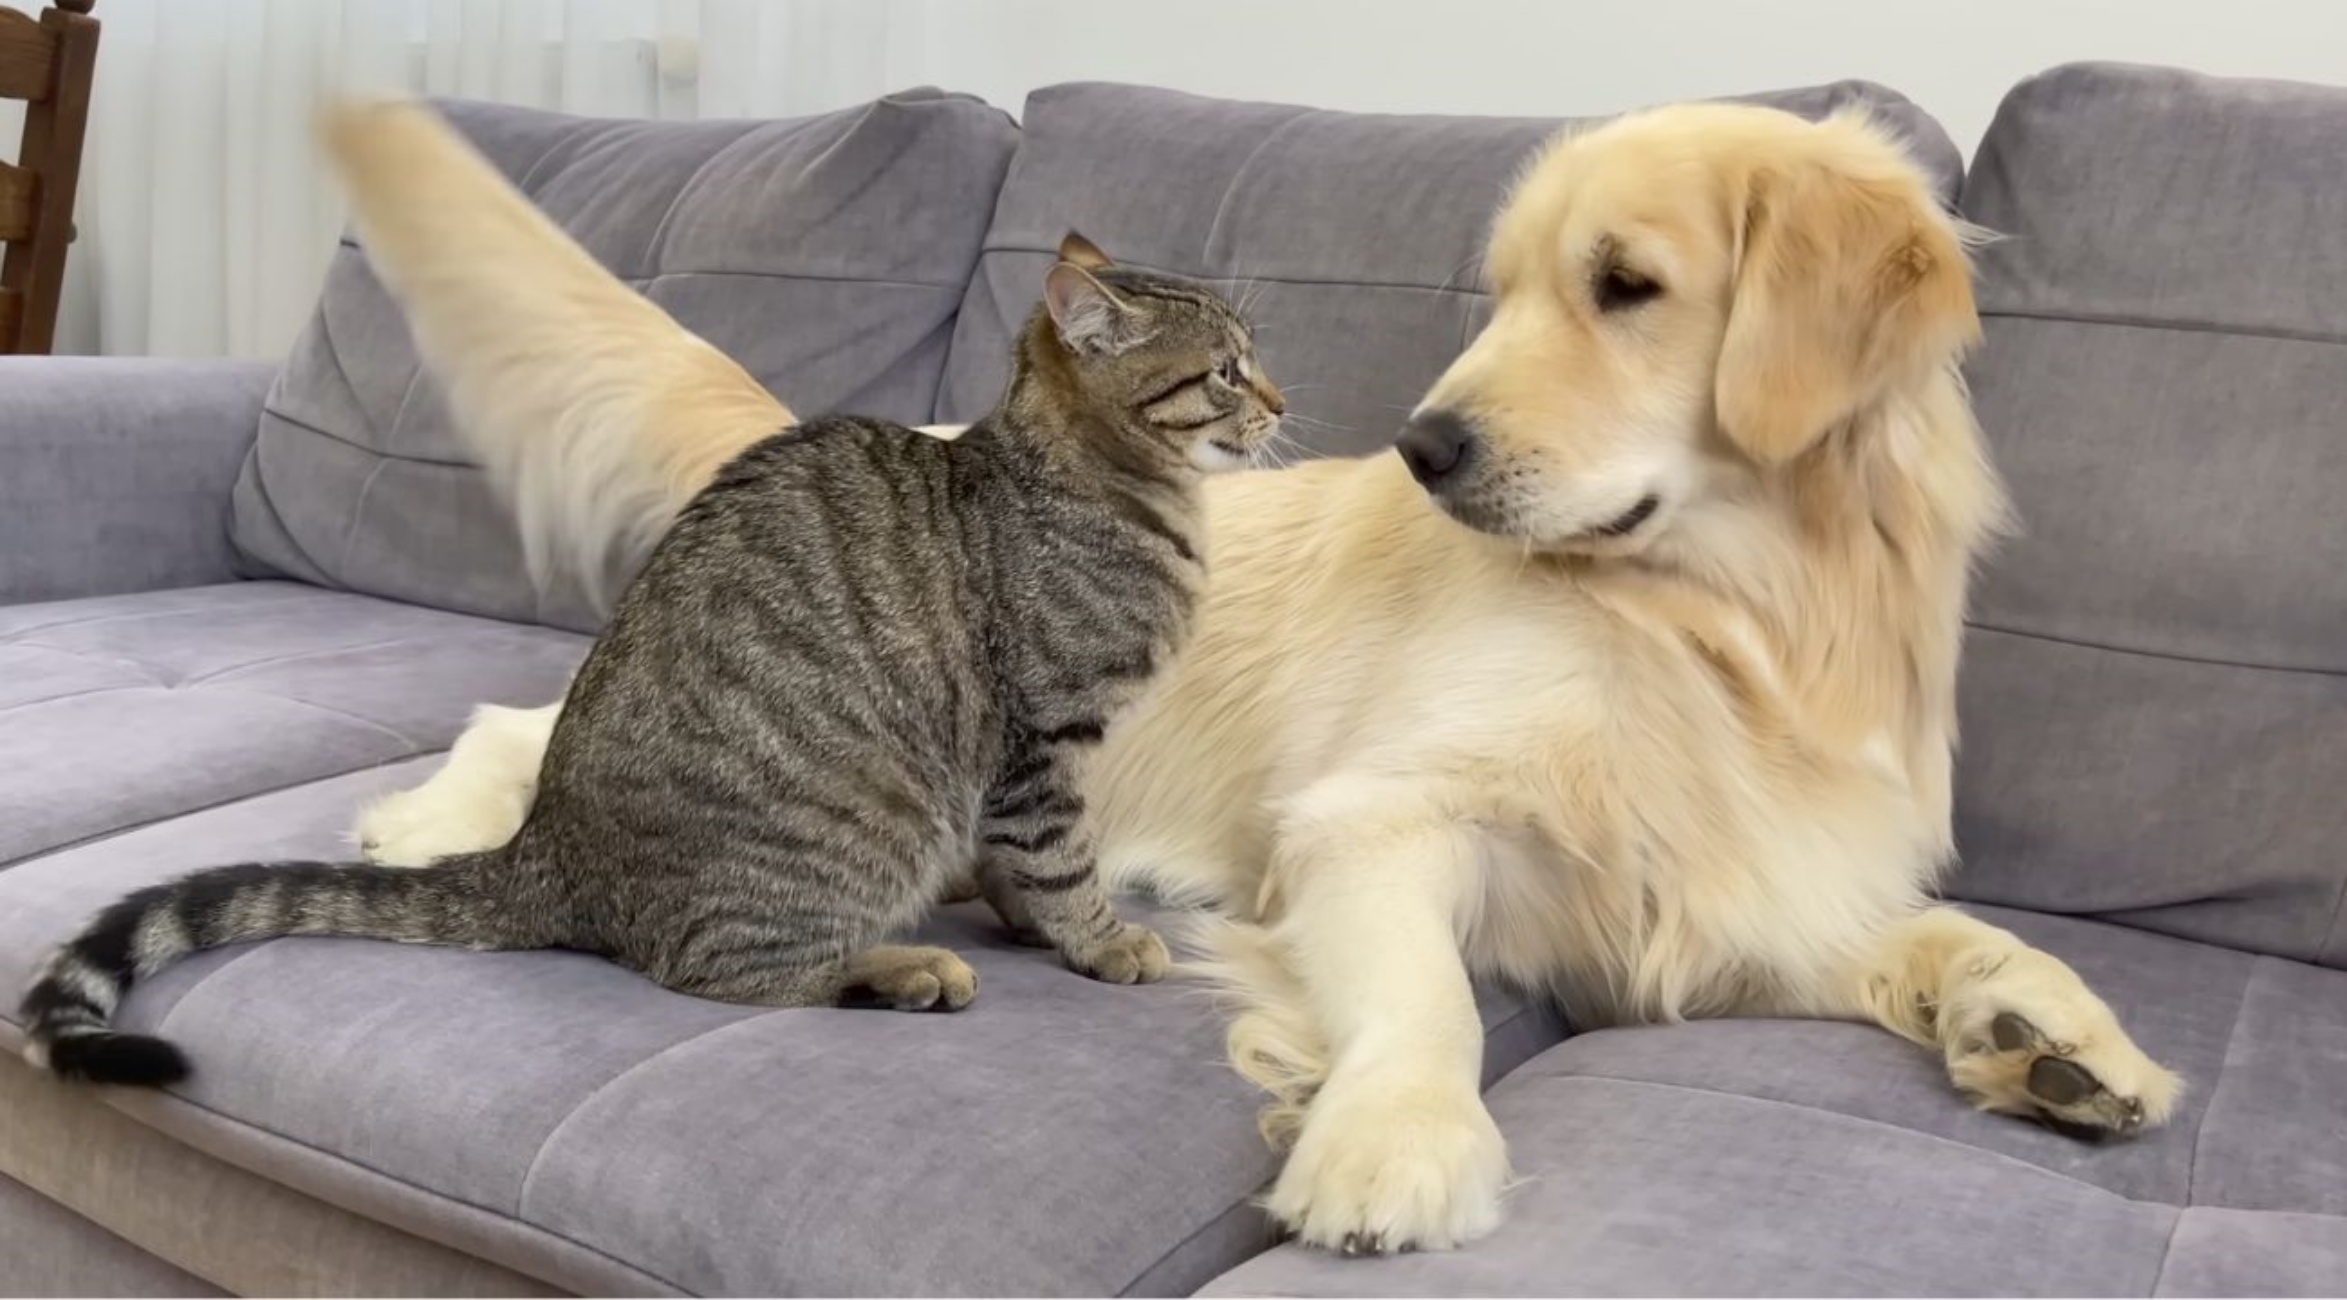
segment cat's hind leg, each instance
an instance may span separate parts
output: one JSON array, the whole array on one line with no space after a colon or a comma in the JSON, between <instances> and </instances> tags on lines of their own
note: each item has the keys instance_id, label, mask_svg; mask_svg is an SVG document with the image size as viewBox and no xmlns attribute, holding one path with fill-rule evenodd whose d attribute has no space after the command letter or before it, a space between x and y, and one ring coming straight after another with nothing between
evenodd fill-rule
<instances>
[{"instance_id":1,"label":"cat's hind leg","mask_svg":"<svg viewBox=\"0 0 2347 1300\"><path fill-rule=\"evenodd\" d=\"M941 947L917 945L878 945L844 958L811 966L777 964L736 969L719 976L676 984L681 992L718 1001L786 1008L825 1006L877 1007L902 1011L958 1011L971 1004L977 993L978 975L961 956Z\"/></svg>"}]
</instances>

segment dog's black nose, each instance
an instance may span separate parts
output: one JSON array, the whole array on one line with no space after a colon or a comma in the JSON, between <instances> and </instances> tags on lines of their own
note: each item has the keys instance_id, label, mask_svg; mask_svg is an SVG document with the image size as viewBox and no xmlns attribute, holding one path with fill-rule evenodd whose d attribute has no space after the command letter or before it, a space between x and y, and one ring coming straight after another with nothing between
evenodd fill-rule
<instances>
[{"instance_id":1,"label":"dog's black nose","mask_svg":"<svg viewBox=\"0 0 2347 1300\"><path fill-rule=\"evenodd\" d=\"M1415 414L1404 427L1396 447L1415 479L1430 490L1472 460L1477 441L1475 430L1465 418L1450 410L1436 409Z\"/></svg>"}]
</instances>

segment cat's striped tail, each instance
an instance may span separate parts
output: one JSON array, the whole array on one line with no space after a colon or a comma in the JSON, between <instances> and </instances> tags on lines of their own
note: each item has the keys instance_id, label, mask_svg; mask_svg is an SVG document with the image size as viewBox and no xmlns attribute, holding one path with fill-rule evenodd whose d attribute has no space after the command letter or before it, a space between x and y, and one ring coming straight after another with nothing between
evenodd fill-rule
<instances>
[{"instance_id":1,"label":"cat's striped tail","mask_svg":"<svg viewBox=\"0 0 2347 1300\"><path fill-rule=\"evenodd\" d=\"M289 935L339 935L448 946L495 948L543 946L501 918L525 911L499 907L484 891L501 853L466 855L423 869L342 865L318 862L254 863L213 868L136 891L103 910L53 957L25 995L20 1011L29 1039L26 1059L59 1075L98 1083L161 1086L184 1078L189 1066L177 1047L159 1038L112 1031L112 1018L132 984L191 954L229 944Z\"/></svg>"},{"instance_id":2,"label":"cat's striped tail","mask_svg":"<svg viewBox=\"0 0 2347 1300\"><path fill-rule=\"evenodd\" d=\"M532 580L543 593L561 576L575 580L598 607L607 610L630 572L716 471L752 443L797 423L794 416L745 370L618 279L544 215L430 108L397 100L337 106L322 121L322 141L346 184L357 234L371 267L402 306L424 366L445 392L458 428L515 514Z\"/></svg>"}]
</instances>

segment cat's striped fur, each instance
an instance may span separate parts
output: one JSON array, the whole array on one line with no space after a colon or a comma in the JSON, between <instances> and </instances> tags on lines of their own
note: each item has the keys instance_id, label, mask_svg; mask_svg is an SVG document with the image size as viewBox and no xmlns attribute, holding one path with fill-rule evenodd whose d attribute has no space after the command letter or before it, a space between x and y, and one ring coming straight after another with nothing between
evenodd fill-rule
<instances>
[{"instance_id":1,"label":"cat's striped fur","mask_svg":"<svg viewBox=\"0 0 2347 1300\"><path fill-rule=\"evenodd\" d=\"M1118 267L1071 235L1025 331L1003 406L950 443L881 421L840 417L810 422L753 445L688 506L634 582L571 687L527 822L508 846L412 869L313 863L228 865L139 891L106 909L48 965L23 1002L35 1058L62 1074L109 1082L168 1083L187 1068L172 1045L108 1027L129 985L192 951L286 934L343 935L483 949L563 947L605 954L681 992L786 1007L865 999L905 1009L962 1007L975 995L975 973L950 951L885 944L975 865L984 891L1010 925L1057 948L1077 971L1120 983L1157 978L1168 960L1158 937L1118 918L1096 874L1077 765L1183 644L1204 574L1198 481L1204 470L1245 463L1272 436L1284 402L1256 365L1246 323L1223 299L1187 281Z\"/></svg>"}]
</instances>

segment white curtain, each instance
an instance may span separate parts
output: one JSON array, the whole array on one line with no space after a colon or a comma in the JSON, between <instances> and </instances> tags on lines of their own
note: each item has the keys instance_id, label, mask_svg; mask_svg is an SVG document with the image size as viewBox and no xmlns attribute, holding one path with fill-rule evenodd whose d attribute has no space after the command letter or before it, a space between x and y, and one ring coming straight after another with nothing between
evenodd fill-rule
<instances>
[{"instance_id":1,"label":"white curtain","mask_svg":"<svg viewBox=\"0 0 2347 1300\"><path fill-rule=\"evenodd\" d=\"M923 0L98 0L103 32L58 351L259 358L282 355L307 318L344 216L341 201L311 144L314 109L330 93L394 90L534 105L582 114L668 118L780 116L827 110L914 84L921 61ZM0 157L14 149L15 118L0 118ZM0 0L30 10L40 0Z\"/></svg>"}]
</instances>

